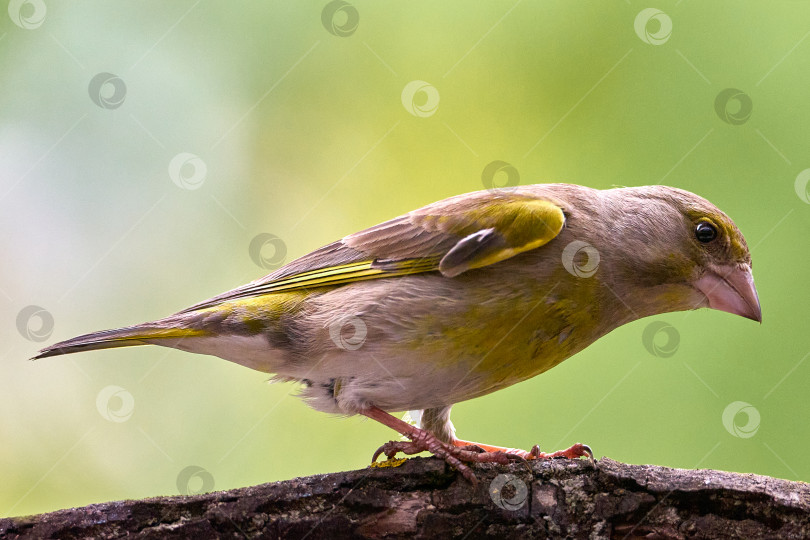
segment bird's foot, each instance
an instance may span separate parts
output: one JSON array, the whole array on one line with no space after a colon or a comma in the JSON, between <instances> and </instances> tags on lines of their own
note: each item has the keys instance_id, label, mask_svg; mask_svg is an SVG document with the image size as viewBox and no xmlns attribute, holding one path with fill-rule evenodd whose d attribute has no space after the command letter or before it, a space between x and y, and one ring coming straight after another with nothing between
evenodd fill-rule
<instances>
[{"instance_id":1,"label":"bird's foot","mask_svg":"<svg viewBox=\"0 0 810 540\"><path fill-rule=\"evenodd\" d=\"M589 446L581 443L576 443L566 450L562 450L550 453L541 452L538 445L534 445L526 458L527 460L540 459L556 459L560 458L575 459L587 457L592 464L595 462L593 452Z\"/></svg>"},{"instance_id":2,"label":"bird's foot","mask_svg":"<svg viewBox=\"0 0 810 540\"><path fill-rule=\"evenodd\" d=\"M570 448L550 453L541 452L539 445L534 445L529 452L519 449L508 448L461 440L456 440L452 443L456 446L464 448L475 447L481 448L483 451L492 453L499 452L516 455L528 461L533 460L560 459L558 458L577 459L582 457L586 457L594 464L594 456L591 448L587 445L579 443L574 444Z\"/></svg>"},{"instance_id":3,"label":"bird's foot","mask_svg":"<svg viewBox=\"0 0 810 540\"><path fill-rule=\"evenodd\" d=\"M384 453L390 460L399 452L410 455L426 451L442 459L457 470L474 485L478 483L472 471L465 463L490 463L507 464L511 462L522 462L527 464L527 460L564 458L573 459L587 456L593 463L593 453L587 445L577 443L569 449L551 453L543 453L536 444L529 452L521 450L481 444L457 439L449 443L443 442L430 432L403 421L376 407L370 407L359 412L364 415L381 423L397 431L409 439L409 441L391 441L381 446L373 455L372 462L376 462L377 458Z\"/></svg>"},{"instance_id":4,"label":"bird's foot","mask_svg":"<svg viewBox=\"0 0 810 540\"><path fill-rule=\"evenodd\" d=\"M526 462L525 458L517 454L498 451L490 452L478 445L470 444L459 446L442 442L436 436L429 432L415 427L412 433L407 434L411 441L389 441L376 450L371 461L375 462L382 453L386 455L388 459L393 459L398 452L411 455L426 451L442 459L447 463L458 470L465 478L473 484L477 484L477 480L473 472L465 463L492 463L507 464L513 462Z\"/></svg>"}]
</instances>

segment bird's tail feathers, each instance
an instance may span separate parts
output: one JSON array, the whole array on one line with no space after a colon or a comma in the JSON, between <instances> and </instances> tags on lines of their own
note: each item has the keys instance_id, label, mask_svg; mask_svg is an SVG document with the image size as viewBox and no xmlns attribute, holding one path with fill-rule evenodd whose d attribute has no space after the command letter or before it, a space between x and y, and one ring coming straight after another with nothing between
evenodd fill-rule
<instances>
[{"instance_id":1,"label":"bird's tail feathers","mask_svg":"<svg viewBox=\"0 0 810 540\"><path fill-rule=\"evenodd\" d=\"M78 352L150 344L160 344L161 340L168 339L175 343L180 339L205 335L204 331L198 329L170 327L163 326L158 323L147 323L144 324L95 332L83 335L54 344L39 351L31 360Z\"/></svg>"}]
</instances>

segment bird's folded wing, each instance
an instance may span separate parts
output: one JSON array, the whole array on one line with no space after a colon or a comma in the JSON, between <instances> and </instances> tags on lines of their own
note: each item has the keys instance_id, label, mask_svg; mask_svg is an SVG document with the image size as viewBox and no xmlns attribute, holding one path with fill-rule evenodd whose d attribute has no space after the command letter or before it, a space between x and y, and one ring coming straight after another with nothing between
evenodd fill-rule
<instances>
[{"instance_id":1,"label":"bird's folded wing","mask_svg":"<svg viewBox=\"0 0 810 540\"><path fill-rule=\"evenodd\" d=\"M190 307L185 312L208 308L230 300L253 297L271 293L340 285L358 281L437 271L447 277L454 277L469 270L490 265L544 245L557 236L566 221L560 203L524 192L495 190L469 194L440 201L344 238L293 261L270 275Z\"/></svg>"}]
</instances>

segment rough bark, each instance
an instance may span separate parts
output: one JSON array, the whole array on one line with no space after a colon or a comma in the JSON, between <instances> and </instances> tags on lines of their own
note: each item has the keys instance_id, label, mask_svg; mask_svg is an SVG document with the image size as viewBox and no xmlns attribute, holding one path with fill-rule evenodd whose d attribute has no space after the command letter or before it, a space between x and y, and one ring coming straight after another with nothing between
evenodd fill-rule
<instances>
[{"instance_id":1,"label":"rough bark","mask_svg":"<svg viewBox=\"0 0 810 540\"><path fill-rule=\"evenodd\" d=\"M626 465L603 457L595 467L586 461L557 461L505 466L485 465L475 467L479 483L475 487L435 458L415 458L398 467L368 469L315 476L195 496L175 496L105 503L33 516L0 520L0 538L112 538L126 535L141 538L417 538L430 537L453 538L611 538L810 538L810 485L755 475L705 470L684 470L653 466Z\"/></svg>"}]
</instances>

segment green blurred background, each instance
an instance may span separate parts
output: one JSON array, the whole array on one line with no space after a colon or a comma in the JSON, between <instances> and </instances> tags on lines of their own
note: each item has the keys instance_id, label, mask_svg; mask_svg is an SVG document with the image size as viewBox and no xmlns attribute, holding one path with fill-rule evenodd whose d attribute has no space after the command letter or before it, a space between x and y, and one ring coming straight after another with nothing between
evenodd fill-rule
<instances>
[{"instance_id":1,"label":"green blurred background","mask_svg":"<svg viewBox=\"0 0 810 540\"><path fill-rule=\"evenodd\" d=\"M108 351L28 362L41 346L85 332L158 318L270 272L274 256L290 260L344 235L444 197L506 183L572 182L599 188L663 183L703 194L733 217L751 244L764 324L713 311L671 314L625 325L548 374L454 408L453 420L463 438L524 448L540 443L547 451L587 441L599 455L629 462L742 471L810 481L807 387L810 378L808 308L810 204L807 190L810 50L807 23L810 6L803 2L659 2L654 10L639 2L330 2L52 2L12 0L0 23L0 244L5 261L1 268L0 516L19 515L108 500L228 488L366 466L374 449L395 434L382 426L358 418L338 419L311 410L296 398L294 385L267 385L267 375L213 358L153 347ZM282 239L286 254L270 245L250 255L251 240L266 232ZM653 320L670 325L645 341L643 332ZM492 179L481 175L492 161L507 162ZM410 81L425 81L413 95L401 95Z\"/></svg>"}]
</instances>

